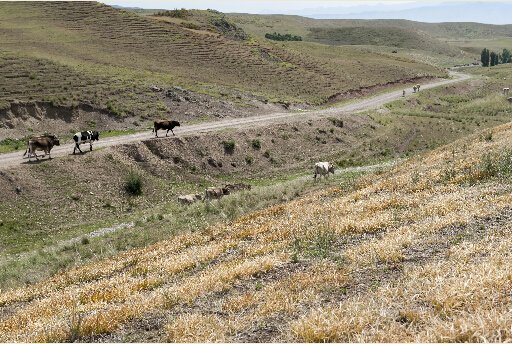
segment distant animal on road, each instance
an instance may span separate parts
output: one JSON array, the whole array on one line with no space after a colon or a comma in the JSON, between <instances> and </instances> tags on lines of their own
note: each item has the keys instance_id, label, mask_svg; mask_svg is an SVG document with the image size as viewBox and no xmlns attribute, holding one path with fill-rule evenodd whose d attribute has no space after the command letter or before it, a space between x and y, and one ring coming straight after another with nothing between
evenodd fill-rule
<instances>
[{"instance_id":1,"label":"distant animal on road","mask_svg":"<svg viewBox=\"0 0 512 344\"><path fill-rule=\"evenodd\" d=\"M417 91L419 92L420 90L420 84L416 84Z\"/></svg>"},{"instance_id":2,"label":"distant animal on road","mask_svg":"<svg viewBox=\"0 0 512 344\"><path fill-rule=\"evenodd\" d=\"M204 203L206 201L208 202L212 200L212 199L216 199L220 200L224 195L229 195L230 193L229 189L224 187L210 187L205 189L205 196L202 202Z\"/></svg>"},{"instance_id":3,"label":"distant animal on road","mask_svg":"<svg viewBox=\"0 0 512 344\"><path fill-rule=\"evenodd\" d=\"M178 203L182 205L187 205L192 204L199 200L202 200L202 195L201 193L198 193L194 194L190 194L182 196L178 196Z\"/></svg>"},{"instance_id":4,"label":"distant animal on road","mask_svg":"<svg viewBox=\"0 0 512 344\"><path fill-rule=\"evenodd\" d=\"M404 89L403 91L403 96L407 95L406 94L406 91Z\"/></svg>"},{"instance_id":5,"label":"distant animal on road","mask_svg":"<svg viewBox=\"0 0 512 344\"><path fill-rule=\"evenodd\" d=\"M415 84L413 87L413 92L415 93L417 89L417 87Z\"/></svg>"},{"instance_id":6,"label":"distant animal on road","mask_svg":"<svg viewBox=\"0 0 512 344\"><path fill-rule=\"evenodd\" d=\"M42 157L49 155L49 159L51 159L50 153L53 146L59 146L60 144L59 139L54 135L49 136L39 137L29 139L27 144L28 148L27 147L29 162L33 153L37 160L39 160L37 156L36 151L41 150L45 153Z\"/></svg>"},{"instance_id":7,"label":"distant animal on road","mask_svg":"<svg viewBox=\"0 0 512 344\"><path fill-rule=\"evenodd\" d=\"M328 162L319 162L315 164L314 169L314 179L316 180L317 175L324 176L324 179L327 178L329 173L335 174L334 173L334 166Z\"/></svg>"},{"instance_id":8,"label":"distant animal on road","mask_svg":"<svg viewBox=\"0 0 512 344\"><path fill-rule=\"evenodd\" d=\"M75 134L73 138L75 143L75 146L73 152L74 155L77 148L82 153L83 153L80 148L79 145L85 143L89 143L90 145L90 151L92 151L92 145L93 141L98 140L99 140L99 132L86 131L82 132L79 132Z\"/></svg>"},{"instance_id":9,"label":"distant animal on road","mask_svg":"<svg viewBox=\"0 0 512 344\"><path fill-rule=\"evenodd\" d=\"M163 130L167 129L166 136L167 137L168 132L170 129L174 136L175 135L172 129L177 126L181 126L179 122L174 120L155 120L154 125L153 132L155 132L155 136L158 137L157 132L158 130L163 129Z\"/></svg>"}]
</instances>

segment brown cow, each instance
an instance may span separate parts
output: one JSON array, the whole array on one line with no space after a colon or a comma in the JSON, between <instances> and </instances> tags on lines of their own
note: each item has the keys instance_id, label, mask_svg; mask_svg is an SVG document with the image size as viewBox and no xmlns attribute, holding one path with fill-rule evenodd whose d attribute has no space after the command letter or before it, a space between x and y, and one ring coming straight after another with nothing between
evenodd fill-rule
<instances>
[{"instance_id":1,"label":"brown cow","mask_svg":"<svg viewBox=\"0 0 512 344\"><path fill-rule=\"evenodd\" d=\"M210 187L205 189L205 196L202 202L207 201L211 201L211 199L216 199L220 200L224 195L229 195L231 191L227 188L215 187Z\"/></svg>"},{"instance_id":2,"label":"brown cow","mask_svg":"<svg viewBox=\"0 0 512 344\"><path fill-rule=\"evenodd\" d=\"M38 161L37 153L35 152L39 150L44 151L45 154L41 157L48 155L50 160L51 158L50 152L54 145L59 146L60 144L58 138L54 135L50 135L52 136L47 136L38 138L28 139L28 156L30 161L32 153Z\"/></svg>"},{"instance_id":3,"label":"brown cow","mask_svg":"<svg viewBox=\"0 0 512 344\"><path fill-rule=\"evenodd\" d=\"M54 135L46 134L39 136L33 136L28 139L30 140L39 138L50 137L54 137ZM27 140L27 148L23 155L24 157L28 151L29 143Z\"/></svg>"},{"instance_id":4,"label":"brown cow","mask_svg":"<svg viewBox=\"0 0 512 344\"><path fill-rule=\"evenodd\" d=\"M154 125L153 132L155 132L155 136L158 137L157 132L159 129L163 129L163 130L167 129L166 136L167 137L168 132L170 129L174 136L175 135L172 129L177 126L181 126L179 122L174 120L155 120Z\"/></svg>"}]
</instances>

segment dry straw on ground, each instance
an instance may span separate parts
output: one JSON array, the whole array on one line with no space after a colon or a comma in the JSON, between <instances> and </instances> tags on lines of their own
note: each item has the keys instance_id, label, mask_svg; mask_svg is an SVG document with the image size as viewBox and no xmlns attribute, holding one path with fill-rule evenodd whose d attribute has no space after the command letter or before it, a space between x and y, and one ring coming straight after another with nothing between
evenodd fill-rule
<instances>
[{"instance_id":1,"label":"dry straw on ground","mask_svg":"<svg viewBox=\"0 0 512 344\"><path fill-rule=\"evenodd\" d=\"M266 209L202 231L178 236L168 241L59 274L46 281L0 294L0 304L5 311L0 319L0 341L60 341L118 331L128 322L156 311L167 317L166 339L177 342L236 341L352 341L510 341L512 328L510 313L512 275L510 249L512 242L510 212L512 189L502 170L492 167L512 143L512 124L507 124L493 129L492 140L483 140L477 134L403 163L392 170L363 177L348 191L340 187L322 191L310 196Z\"/></svg>"}]
</instances>

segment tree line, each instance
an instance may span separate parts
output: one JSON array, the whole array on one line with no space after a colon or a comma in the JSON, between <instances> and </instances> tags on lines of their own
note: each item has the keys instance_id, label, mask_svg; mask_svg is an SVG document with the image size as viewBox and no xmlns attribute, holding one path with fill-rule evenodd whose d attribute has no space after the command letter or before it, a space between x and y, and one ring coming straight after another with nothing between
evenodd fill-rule
<instances>
[{"instance_id":1,"label":"tree line","mask_svg":"<svg viewBox=\"0 0 512 344\"><path fill-rule=\"evenodd\" d=\"M170 10L165 11L156 13L155 15L158 16L167 16L171 17L176 18L186 19L188 15L188 11L185 9L183 8L179 10L178 9Z\"/></svg>"},{"instance_id":2,"label":"tree line","mask_svg":"<svg viewBox=\"0 0 512 344\"><path fill-rule=\"evenodd\" d=\"M481 62L483 67L495 66L495 65L512 62L512 54L508 49L504 48L502 53L500 53L490 52L488 49L484 48L481 53Z\"/></svg>"},{"instance_id":3,"label":"tree line","mask_svg":"<svg viewBox=\"0 0 512 344\"><path fill-rule=\"evenodd\" d=\"M281 35L281 34L275 32L272 34L266 33L265 36L265 38L274 40L279 41L302 41L302 39L301 37L296 35L294 36L293 36L290 34Z\"/></svg>"}]
</instances>

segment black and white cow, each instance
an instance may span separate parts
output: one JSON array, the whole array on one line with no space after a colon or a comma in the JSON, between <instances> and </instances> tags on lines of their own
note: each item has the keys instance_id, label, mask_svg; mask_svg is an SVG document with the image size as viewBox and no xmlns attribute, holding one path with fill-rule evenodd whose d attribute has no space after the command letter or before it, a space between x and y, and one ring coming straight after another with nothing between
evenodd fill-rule
<instances>
[{"instance_id":1,"label":"black and white cow","mask_svg":"<svg viewBox=\"0 0 512 344\"><path fill-rule=\"evenodd\" d=\"M82 132L79 132L75 134L73 138L75 142L75 147L73 153L74 155L77 148L82 153L81 149L80 149L79 145L85 143L89 143L90 145L90 150L92 151L92 142L99 139L99 132L86 131Z\"/></svg>"}]
</instances>

